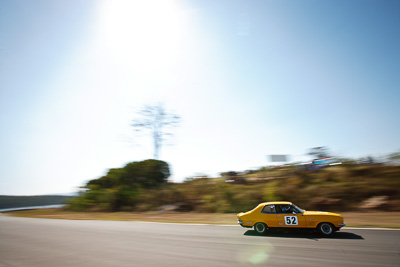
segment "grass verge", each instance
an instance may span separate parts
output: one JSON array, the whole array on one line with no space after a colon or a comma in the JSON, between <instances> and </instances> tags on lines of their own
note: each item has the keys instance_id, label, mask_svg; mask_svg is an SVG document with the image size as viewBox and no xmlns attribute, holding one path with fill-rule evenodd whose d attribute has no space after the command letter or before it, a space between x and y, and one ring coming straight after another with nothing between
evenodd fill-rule
<instances>
[{"instance_id":1,"label":"grass verge","mask_svg":"<svg viewBox=\"0 0 400 267\"><path fill-rule=\"evenodd\" d=\"M6 212L5 215L20 217L57 219L80 220L103 220L126 221L146 221L153 222L176 223L213 224L233 225L237 224L236 214L228 213L210 213L180 212L144 212L140 213L128 212L79 212L67 211L61 208L56 209L42 209ZM400 212L342 212L346 225L350 227L375 227L400 228Z\"/></svg>"}]
</instances>

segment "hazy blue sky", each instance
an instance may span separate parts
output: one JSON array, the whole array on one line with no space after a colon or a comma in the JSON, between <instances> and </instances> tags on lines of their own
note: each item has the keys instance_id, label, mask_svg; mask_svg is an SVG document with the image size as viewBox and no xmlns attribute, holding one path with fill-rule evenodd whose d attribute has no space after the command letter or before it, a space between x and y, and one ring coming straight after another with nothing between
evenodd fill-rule
<instances>
[{"instance_id":1,"label":"hazy blue sky","mask_svg":"<svg viewBox=\"0 0 400 267\"><path fill-rule=\"evenodd\" d=\"M110 168L121 167L128 162L151 158L153 154L150 137L135 138L129 126L137 111L146 104L164 103L166 108L180 115L183 121L169 145L162 148L161 159L170 163L175 181L197 174L213 175L223 171L248 169L268 165L267 154L291 154L294 161L306 160L307 149L317 146L328 146L335 155L348 157L379 156L400 150L400 1L339 0L243 1L223 0L140 1L22 0L16 1L0 0L0 194L39 194L72 192L89 180L101 176Z\"/></svg>"}]
</instances>

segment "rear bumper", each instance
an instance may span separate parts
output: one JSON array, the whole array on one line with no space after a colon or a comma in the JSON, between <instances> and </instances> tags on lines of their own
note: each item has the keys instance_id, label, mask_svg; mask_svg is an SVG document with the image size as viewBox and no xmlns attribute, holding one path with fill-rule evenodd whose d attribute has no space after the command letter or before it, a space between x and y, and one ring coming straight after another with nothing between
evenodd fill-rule
<instances>
[{"instance_id":1,"label":"rear bumper","mask_svg":"<svg viewBox=\"0 0 400 267\"><path fill-rule=\"evenodd\" d=\"M243 223L239 218L238 220L238 224L243 227L246 228L252 228L252 226L247 226L243 225Z\"/></svg>"}]
</instances>

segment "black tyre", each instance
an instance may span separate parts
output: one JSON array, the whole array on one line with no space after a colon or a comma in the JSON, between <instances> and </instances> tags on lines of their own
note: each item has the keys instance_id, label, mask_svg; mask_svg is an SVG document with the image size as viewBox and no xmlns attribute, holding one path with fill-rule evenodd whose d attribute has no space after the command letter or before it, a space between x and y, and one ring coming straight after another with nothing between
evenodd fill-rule
<instances>
[{"instance_id":1,"label":"black tyre","mask_svg":"<svg viewBox=\"0 0 400 267\"><path fill-rule=\"evenodd\" d=\"M254 229L257 233L262 234L266 233L267 229L267 225L263 223L259 222L254 225Z\"/></svg>"},{"instance_id":2,"label":"black tyre","mask_svg":"<svg viewBox=\"0 0 400 267\"><path fill-rule=\"evenodd\" d=\"M325 223L320 223L317 228L317 229L319 233L325 236L329 236L333 234L335 231L335 229L333 225L329 223L323 222Z\"/></svg>"}]
</instances>

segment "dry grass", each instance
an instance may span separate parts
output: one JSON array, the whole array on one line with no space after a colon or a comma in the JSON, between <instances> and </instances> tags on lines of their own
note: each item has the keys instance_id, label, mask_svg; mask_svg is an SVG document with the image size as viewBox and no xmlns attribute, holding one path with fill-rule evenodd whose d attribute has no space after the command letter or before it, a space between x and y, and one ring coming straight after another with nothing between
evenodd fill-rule
<instances>
[{"instance_id":1,"label":"dry grass","mask_svg":"<svg viewBox=\"0 0 400 267\"><path fill-rule=\"evenodd\" d=\"M36 210L16 211L4 213L11 216L25 217L76 220L107 220L130 221L145 221L158 222L181 223L217 224L222 224L235 225L237 221L236 214L228 213L221 213L169 212L144 212L140 213L130 212L78 212L66 211L62 209L38 209ZM342 212L347 226L364 226L377 227L400 228L400 212Z\"/></svg>"},{"instance_id":2,"label":"dry grass","mask_svg":"<svg viewBox=\"0 0 400 267\"><path fill-rule=\"evenodd\" d=\"M7 212L5 214L13 216L22 217L58 219L81 220L105 220L128 221L144 221L159 222L182 223L194 223L217 224L236 224L237 219L235 214L198 213L192 212L113 212L79 212L67 211L60 209L38 209L36 210L31 210Z\"/></svg>"},{"instance_id":3,"label":"dry grass","mask_svg":"<svg viewBox=\"0 0 400 267\"><path fill-rule=\"evenodd\" d=\"M344 220L347 226L374 226L381 227L396 228L400 228L400 212L341 212L344 218Z\"/></svg>"}]
</instances>

